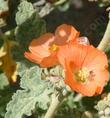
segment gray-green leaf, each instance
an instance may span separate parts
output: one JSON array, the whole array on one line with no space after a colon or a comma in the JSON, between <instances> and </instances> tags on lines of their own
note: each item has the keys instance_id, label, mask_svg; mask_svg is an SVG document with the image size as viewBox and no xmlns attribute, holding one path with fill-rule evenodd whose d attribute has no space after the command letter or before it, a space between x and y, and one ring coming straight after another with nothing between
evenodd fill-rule
<instances>
[{"instance_id":1,"label":"gray-green leaf","mask_svg":"<svg viewBox=\"0 0 110 118\"><path fill-rule=\"evenodd\" d=\"M8 9L8 0L0 0L0 13L3 12L8 11L9 7Z\"/></svg>"},{"instance_id":2,"label":"gray-green leaf","mask_svg":"<svg viewBox=\"0 0 110 118\"><path fill-rule=\"evenodd\" d=\"M50 94L52 94L53 90L52 86L51 86L50 82L49 82L45 80L41 80L41 71L42 71L39 67L35 66L37 67L33 67L28 70L26 70L26 71L23 75L21 79L21 81L20 85L23 90L19 90L13 95L12 99L7 106L7 112L5 116L5 118L22 118L24 114L25 115L30 116L35 109L37 105L37 108L41 108L41 109L45 110L47 109L50 102Z\"/></svg>"},{"instance_id":3,"label":"gray-green leaf","mask_svg":"<svg viewBox=\"0 0 110 118\"><path fill-rule=\"evenodd\" d=\"M31 3L24 0L25 1L22 1L18 7L18 12L16 14L16 21L17 25L21 25L23 23L29 18L31 17L31 16L35 11L32 4Z\"/></svg>"},{"instance_id":4,"label":"gray-green leaf","mask_svg":"<svg viewBox=\"0 0 110 118\"><path fill-rule=\"evenodd\" d=\"M16 19L17 27L15 33L16 38L20 45L20 46L23 50L24 52L27 49L29 44L33 38L37 38L38 37L42 34L46 32L46 25L44 20L42 18L41 20L37 12L33 7L32 3L26 1L22 1L18 7L18 12L16 14Z\"/></svg>"}]
</instances>

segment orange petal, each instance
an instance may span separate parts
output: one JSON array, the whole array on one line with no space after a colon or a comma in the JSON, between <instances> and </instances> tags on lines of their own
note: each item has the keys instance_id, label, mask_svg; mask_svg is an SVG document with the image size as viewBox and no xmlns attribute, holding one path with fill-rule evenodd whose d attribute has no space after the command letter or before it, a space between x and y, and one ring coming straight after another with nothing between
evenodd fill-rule
<instances>
[{"instance_id":1,"label":"orange petal","mask_svg":"<svg viewBox=\"0 0 110 118\"><path fill-rule=\"evenodd\" d=\"M58 65L58 61L55 53L54 53L48 57L45 57L40 64L41 67L51 67L56 65L57 63Z\"/></svg>"},{"instance_id":2,"label":"orange petal","mask_svg":"<svg viewBox=\"0 0 110 118\"><path fill-rule=\"evenodd\" d=\"M42 58L39 57L29 52L25 52L24 55L26 58L33 62L37 64L40 64L41 67L50 67L56 65L58 62L56 56L56 54L54 53L48 57Z\"/></svg>"},{"instance_id":3,"label":"orange petal","mask_svg":"<svg viewBox=\"0 0 110 118\"><path fill-rule=\"evenodd\" d=\"M64 71L66 71L65 75L66 73L65 77L66 75L65 83L70 86L70 88L74 91L78 92L84 95L85 96L93 96L95 93L97 88L97 84L93 81L92 82L88 82L87 84L80 83L75 80L73 76L73 70L71 70L69 66L66 66L66 70Z\"/></svg>"},{"instance_id":4,"label":"orange petal","mask_svg":"<svg viewBox=\"0 0 110 118\"><path fill-rule=\"evenodd\" d=\"M83 66L85 66L89 68L94 69L94 68L97 69L95 68L100 69L104 69L108 67L108 62L107 57L103 51L98 50L98 49L91 46L88 46L87 48L88 52L83 64Z\"/></svg>"},{"instance_id":5,"label":"orange petal","mask_svg":"<svg viewBox=\"0 0 110 118\"><path fill-rule=\"evenodd\" d=\"M49 49L50 45L54 42L55 39L52 33L49 33L45 34L39 38L37 39L32 40L32 42L30 44L29 49L34 55L39 56L42 58L50 56L50 52Z\"/></svg>"},{"instance_id":6,"label":"orange petal","mask_svg":"<svg viewBox=\"0 0 110 118\"><path fill-rule=\"evenodd\" d=\"M74 44L69 44L65 46L64 46L60 48L59 47L58 56L59 60L62 65L64 65L63 58L66 58L68 62L74 62L78 69L79 68L80 68L84 66L84 67L88 67L89 69L93 69L93 70L97 68L98 69L103 69L108 67L108 62L107 57L103 51L98 50L98 49L93 47L93 46L88 45ZM60 56L61 55L63 56Z\"/></svg>"},{"instance_id":7,"label":"orange petal","mask_svg":"<svg viewBox=\"0 0 110 118\"><path fill-rule=\"evenodd\" d=\"M78 82L75 80L73 74L75 70L74 71L74 66L72 69L70 64L70 62L69 64L66 60L65 62L65 66L66 64L65 71L65 77L66 75L65 83L70 86L72 90L80 93L86 96L92 96L96 94L100 94L102 91L108 80L109 76L109 74L107 70L106 69L102 70L96 70L94 71L94 75L95 75L91 81L91 77L89 80L88 78L88 81L84 83ZM88 88L89 86L89 90Z\"/></svg>"},{"instance_id":8,"label":"orange petal","mask_svg":"<svg viewBox=\"0 0 110 118\"><path fill-rule=\"evenodd\" d=\"M109 73L107 69L102 69L104 70L93 70L95 71L94 74L95 74L94 79L97 83L97 85L102 86L104 86L107 82L109 79Z\"/></svg>"},{"instance_id":9,"label":"orange petal","mask_svg":"<svg viewBox=\"0 0 110 118\"><path fill-rule=\"evenodd\" d=\"M69 45L61 46L58 51L58 52L57 56L58 55L59 62L62 66L63 65L64 68L65 64L65 58L69 63L72 62L74 63L74 67L75 65L78 69L79 68L82 66L83 62L86 57L87 53L87 47L83 45L79 44L67 44Z\"/></svg>"},{"instance_id":10,"label":"orange petal","mask_svg":"<svg viewBox=\"0 0 110 118\"><path fill-rule=\"evenodd\" d=\"M98 95L102 93L103 89L103 87L97 87L97 88L94 95Z\"/></svg>"},{"instance_id":11,"label":"orange petal","mask_svg":"<svg viewBox=\"0 0 110 118\"><path fill-rule=\"evenodd\" d=\"M38 64L41 63L42 59L39 57L29 52L25 52L24 55L26 58L33 62Z\"/></svg>"},{"instance_id":12,"label":"orange petal","mask_svg":"<svg viewBox=\"0 0 110 118\"><path fill-rule=\"evenodd\" d=\"M73 90L82 93L84 95L89 96L93 96L95 93L100 94L103 89L104 86L108 80L108 71L104 68L107 63L107 59L104 53L103 53L97 49L91 46L78 44L67 44L69 45L62 46L59 48L58 55L59 62L65 69L65 74L66 76L65 83L69 85L72 89ZM80 83L75 80L73 76L74 70L75 72L78 68L79 69L83 67L87 67L89 71L90 70L93 69L92 71L94 72L95 76L91 81L91 79L86 83ZM98 87L102 89L99 90L97 89ZM96 61L98 65L98 67L97 68ZM100 62L100 57L102 61ZM85 62L86 60L86 64ZM97 62L98 60L99 62ZM95 62L95 66L94 64ZM89 86L89 90L88 88Z\"/></svg>"},{"instance_id":13,"label":"orange petal","mask_svg":"<svg viewBox=\"0 0 110 118\"><path fill-rule=\"evenodd\" d=\"M55 36L57 40L57 43L61 45L62 45L69 41L73 41L74 42L75 41L76 43L76 39L79 35L79 33L73 26L65 24L64 24L62 25L61 25L57 28L55 32Z\"/></svg>"}]
</instances>

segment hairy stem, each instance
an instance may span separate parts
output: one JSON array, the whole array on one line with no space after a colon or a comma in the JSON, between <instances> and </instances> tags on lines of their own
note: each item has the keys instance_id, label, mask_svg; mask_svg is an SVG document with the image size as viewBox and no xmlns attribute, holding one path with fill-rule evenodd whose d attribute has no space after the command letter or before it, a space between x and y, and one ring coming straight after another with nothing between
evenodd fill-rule
<instances>
[{"instance_id":1,"label":"hairy stem","mask_svg":"<svg viewBox=\"0 0 110 118\"><path fill-rule=\"evenodd\" d=\"M62 102L64 98L63 96L57 95L57 97L54 93L52 96L52 101L48 110L44 118L53 118L55 114L55 113L59 106ZM60 101L59 99L60 96Z\"/></svg>"},{"instance_id":2,"label":"hairy stem","mask_svg":"<svg viewBox=\"0 0 110 118\"><path fill-rule=\"evenodd\" d=\"M76 102L80 101L83 97L83 95L81 94L77 94L74 98L75 103Z\"/></svg>"},{"instance_id":3,"label":"hairy stem","mask_svg":"<svg viewBox=\"0 0 110 118\"><path fill-rule=\"evenodd\" d=\"M97 48L101 50L103 50L107 47L110 42L110 12L109 15L109 21L104 35L102 39L102 40Z\"/></svg>"}]
</instances>

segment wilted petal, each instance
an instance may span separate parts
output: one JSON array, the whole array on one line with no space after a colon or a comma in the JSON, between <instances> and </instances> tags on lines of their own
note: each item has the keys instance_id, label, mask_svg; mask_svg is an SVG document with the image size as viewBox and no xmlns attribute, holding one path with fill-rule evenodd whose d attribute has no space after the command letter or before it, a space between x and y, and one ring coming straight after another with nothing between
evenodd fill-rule
<instances>
[{"instance_id":1,"label":"wilted petal","mask_svg":"<svg viewBox=\"0 0 110 118\"><path fill-rule=\"evenodd\" d=\"M55 36L59 44L61 44L61 45L67 42L72 41L73 41L73 42L77 40L75 39L79 36L79 32L72 26L70 25L65 24L61 25L57 28L55 32Z\"/></svg>"}]
</instances>

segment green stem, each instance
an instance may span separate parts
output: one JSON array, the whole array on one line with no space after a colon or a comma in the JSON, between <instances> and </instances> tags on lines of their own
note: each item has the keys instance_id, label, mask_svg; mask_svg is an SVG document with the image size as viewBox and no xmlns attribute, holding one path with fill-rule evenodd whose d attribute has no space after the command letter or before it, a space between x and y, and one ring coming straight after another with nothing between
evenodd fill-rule
<instances>
[{"instance_id":1,"label":"green stem","mask_svg":"<svg viewBox=\"0 0 110 118\"><path fill-rule=\"evenodd\" d=\"M110 12L109 15L109 21L104 35L102 39L102 40L97 48L101 50L105 50L106 47L107 49L107 47L110 42Z\"/></svg>"},{"instance_id":2,"label":"green stem","mask_svg":"<svg viewBox=\"0 0 110 118\"><path fill-rule=\"evenodd\" d=\"M52 96L52 101L48 110L44 118L53 118L55 114L55 113L59 106L62 102L64 98L64 96L60 95L60 92L59 95L56 96L54 93ZM60 101L59 99L60 96Z\"/></svg>"},{"instance_id":3,"label":"green stem","mask_svg":"<svg viewBox=\"0 0 110 118\"><path fill-rule=\"evenodd\" d=\"M75 103L76 102L80 101L83 97L83 95L81 94L77 94L74 98Z\"/></svg>"}]
</instances>

